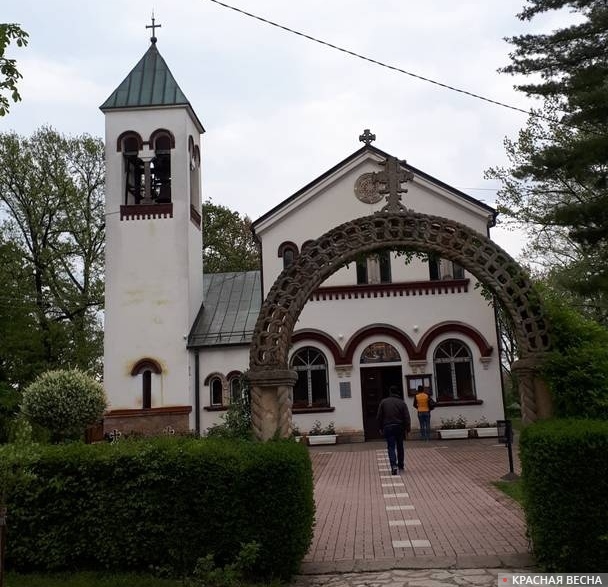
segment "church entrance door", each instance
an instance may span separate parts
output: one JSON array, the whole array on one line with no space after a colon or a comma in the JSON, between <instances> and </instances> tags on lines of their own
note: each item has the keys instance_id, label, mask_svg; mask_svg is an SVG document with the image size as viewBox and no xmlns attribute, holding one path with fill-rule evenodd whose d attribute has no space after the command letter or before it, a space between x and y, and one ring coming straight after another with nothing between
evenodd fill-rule
<instances>
[{"instance_id":1,"label":"church entrance door","mask_svg":"<svg viewBox=\"0 0 608 587\"><path fill-rule=\"evenodd\" d=\"M378 428L376 417L377 412L380 401L388 394L388 388L392 385L396 385L403 395L402 376L402 370L401 366L388 366L384 367L364 367L360 368L361 378L362 410L365 441L382 438Z\"/></svg>"}]
</instances>

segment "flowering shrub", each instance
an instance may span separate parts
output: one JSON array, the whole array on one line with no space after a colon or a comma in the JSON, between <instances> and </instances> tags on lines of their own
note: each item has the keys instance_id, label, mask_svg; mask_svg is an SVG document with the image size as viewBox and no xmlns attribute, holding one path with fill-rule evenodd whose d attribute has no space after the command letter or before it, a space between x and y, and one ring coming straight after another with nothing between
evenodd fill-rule
<instances>
[{"instance_id":1,"label":"flowering shrub","mask_svg":"<svg viewBox=\"0 0 608 587\"><path fill-rule=\"evenodd\" d=\"M88 425L92 424L101 418L107 404L104 390L102 385L83 372L75 369L50 371L44 373L24 390L21 408L24 415L32 423L42 426L50 431L55 441L81 437Z\"/></svg>"},{"instance_id":2,"label":"flowering shrub","mask_svg":"<svg viewBox=\"0 0 608 587\"><path fill-rule=\"evenodd\" d=\"M336 434L335 430L335 426L333 421L326 426L324 428L319 420L315 420L312 427L309 432L309 436L332 435Z\"/></svg>"},{"instance_id":3,"label":"flowering shrub","mask_svg":"<svg viewBox=\"0 0 608 587\"><path fill-rule=\"evenodd\" d=\"M458 417L452 418L442 418L441 421L440 429L464 429L467 425L467 421L465 417L461 415L456 416Z\"/></svg>"},{"instance_id":4,"label":"flowering shrub","mask_svg":"<svg viewBox=\"0 0 608 587\"><path fill-rule=\"evenodd\" d=\"M496 427L496 422L490 423L485 416L481 416L480 420L474 422L473 427L476 428L485 428Z\"/></svg>"}]
</instances>

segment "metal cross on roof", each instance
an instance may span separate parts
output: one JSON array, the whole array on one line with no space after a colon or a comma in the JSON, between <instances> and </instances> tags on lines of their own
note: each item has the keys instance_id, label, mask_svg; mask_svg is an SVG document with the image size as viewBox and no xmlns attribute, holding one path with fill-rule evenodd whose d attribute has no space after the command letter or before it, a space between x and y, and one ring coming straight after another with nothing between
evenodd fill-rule
<instances>
[{"instance_id":1,"label":"metal cross on roof","mask_svg":"<svg viewBox=\"0 0 608 587\"><path fill-rule=\"evenodd\" d=\"M403 168L402 165L405 165L405 161L399 161L396 157L390 156L381 165L385 166L384 170L373 174L374 181L380 183L378 193L387 195L386 199L388 203L380 210L383 212L406 212L407 208L401 203L401 194L409 191L401 186L402 183L412 180L415 177L413 173Z\"/></svg>"},{"instance_id":2,"label":"metal cross on roof","mask_svg":"<svg viewBox=\"0 0 608 587\"><path fill-rule=\"evenodd\" d=\"M363 142L367 145L376 140L376 135L372 133L371 133L369 129L365 129L363 133L359 137L359 142Z\"/></svg>"},{"instance_id":3,"label":"metal cross on roof","mask_svg":"<svg viewBox=\"0 0 608 587\"><path fill-rule=\"evenodd\" d=\"M162 28L162 25L158 24L159 25L155 24L155 20L154 13L152 13L152 18L151 16L152 24L150 25L146 25L146 29L152 28L152 36L150 39L153 44L155 44L157 40L157 38L155 34L155 29L158 28Z\"/></svg>"}]
</instances>

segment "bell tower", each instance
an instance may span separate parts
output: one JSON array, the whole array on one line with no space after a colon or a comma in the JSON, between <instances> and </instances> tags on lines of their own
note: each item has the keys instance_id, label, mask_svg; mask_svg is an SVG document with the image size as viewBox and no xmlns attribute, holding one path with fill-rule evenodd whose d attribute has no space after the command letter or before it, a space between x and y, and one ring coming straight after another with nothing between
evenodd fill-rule
<instances>
[{"instance_id":1,"label":"bell tower","mask_svg":"<svg viewBox=\"0 0 608 587\"><path fill-rule=\"evenodd\" d=\"M104 384L110 403L104 423L104 430L159 432L168 427L175 429L192 429L193 381L193 360L186 346L186 337L202 303L202 241L201 226L200 139L204 128L158 50L155 29L159 27L152 16L152 34L150 47L125 79L100 107L105 116L106 184L106 259L104 346Z\"/></svg>"}]
</instances>

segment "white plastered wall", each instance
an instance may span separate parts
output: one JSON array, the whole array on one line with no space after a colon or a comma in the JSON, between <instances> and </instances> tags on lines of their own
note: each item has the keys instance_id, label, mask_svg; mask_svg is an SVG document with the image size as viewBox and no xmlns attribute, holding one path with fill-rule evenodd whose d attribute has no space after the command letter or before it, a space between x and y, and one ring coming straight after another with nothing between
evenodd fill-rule
<instances>
[{"instance_id":1,"label":"white plastered wall","mask_svg":"<svg viewBox=\"0 0 608 587\"><path fill-rule=\"evenodd\" d=\"M367 155L350 163L347 168L325 179L318 185L257 225L256 232L262 243L262 258L264 270L264 294L265 296L283 268L282 259L278 257L279 246L289 240L300 248L306 240L317 238L343 223L357 218L371 215L380 210L386 203L385 198L374 204L364 203L355 197L354 186L357 179L362 173L377 172L383 170L376 160ZM487 236L488 212L436 185L423 178L417 177L404 185L409 191L402 196L403 205L417 212L445 217L462 223ZM428 268L414 261L411 268L400 271L404 264L393 263L393 282L407 276L407 280L428 279ZM356 267L354 262L337 272L324 281L324 285L350 285L356 282Z\"/></svg>"},{"instance_id":2,"label":"white plastered wall","mask_svg":"<svg viewBox=\"0 0 608 587\"><path fill-rule=\"evenodd\" d=\"M152 377L152 407L193 404L193 379L191 373L191 358L186 348L186 337L202 301L202 249L201 232L190 219L190 203L188 137L192 136L196 145L200 145L199 129L185 107L113 111L106 112L106 219L106 284L104 354L104 383L112 409L141 407L142 397L141 377L130 376L133 365L143 357L157 360L163 373ZM126 130L136 131L146 142L154 131L161 128L171 131L175 138L175 147L171 152L173 218L121 220L119 211L124 198L122 154L116 150L117 138Z\"/></svg>"}]
</instances>

